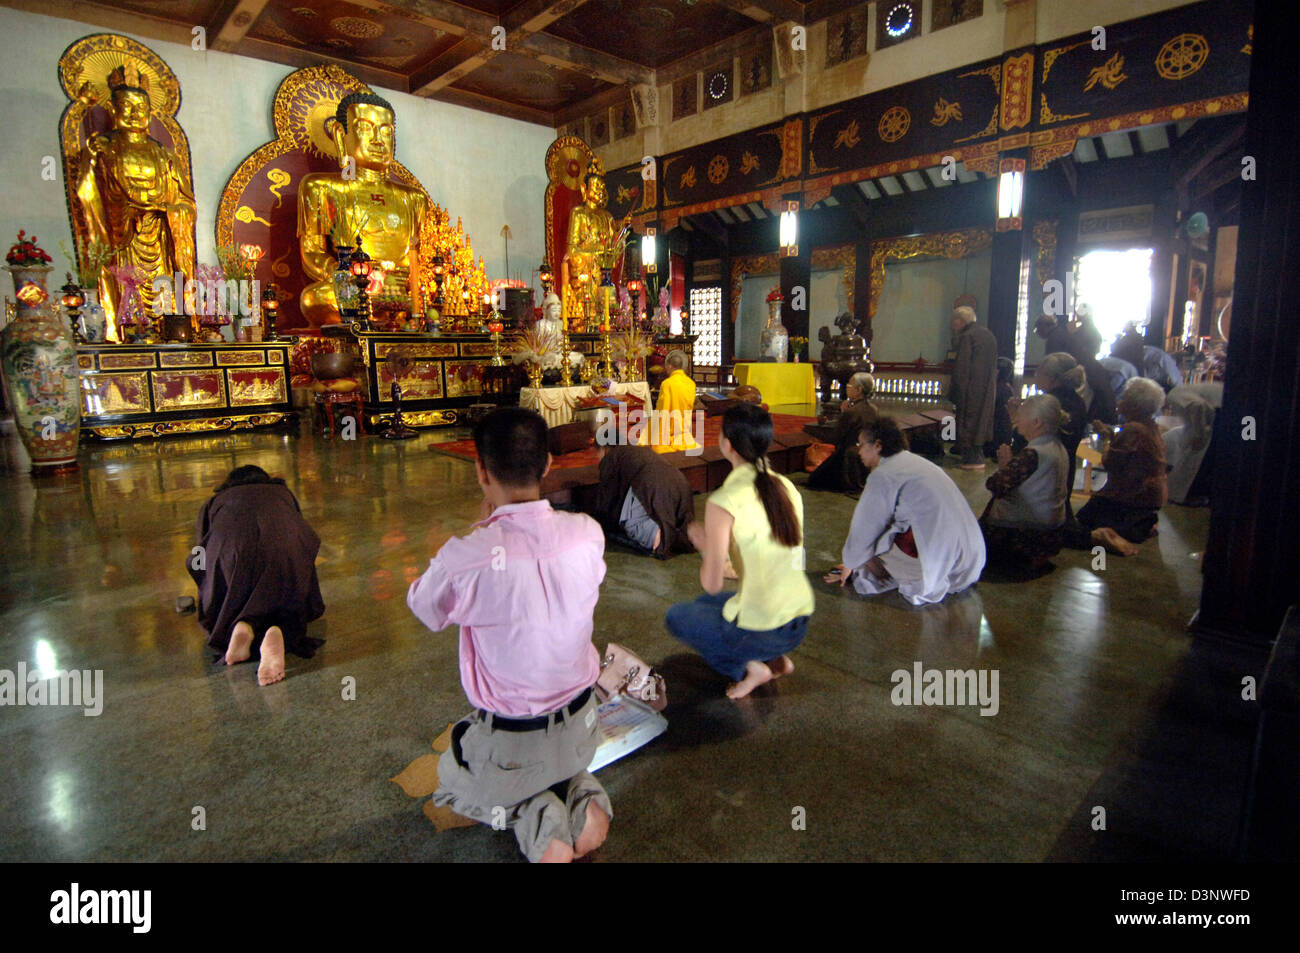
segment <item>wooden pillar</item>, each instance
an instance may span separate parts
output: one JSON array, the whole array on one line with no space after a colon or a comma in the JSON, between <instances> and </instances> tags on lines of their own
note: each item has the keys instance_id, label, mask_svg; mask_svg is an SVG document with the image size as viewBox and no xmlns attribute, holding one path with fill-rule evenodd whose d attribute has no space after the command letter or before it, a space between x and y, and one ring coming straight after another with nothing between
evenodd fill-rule
<instances>
[{"instance_id":1,"label":"wooden pillar","mask_svg":"<svg viewBox=\"0 0 1300 953\"><path fill-rule=\"evenodd\" d=\"M1217 414L1214 438L1218 451L1211 492L1211 516L1197 629L1266 643L1276 636L1287 606L1300 601L1295 572L1300 556L1300 415L1295 412L1300 390L1300 220L1294 211L1300 199L1300 130L1294 121L1292 84L1295 54L1300 38L1300 21L1288 6L1275 0L1257 2L1244 154L1256 158L1258 180L1243 182L1234 303L1223 409Z\"/></svg>"},{"instance_id":2,"label":"wooden pillar","mask_svg":"<svg viewBox=\"0 0 1300 953\"><path fill-rule=\"evenodd\" d=\"M1022 228L994 233L991 258L990 289L986 315L978 315L997 339L999 355L1014 359L1020 316L1021 301L1030 272L1026 266L1032 253L1033 190L1031 177L1026 174L1022 208ZM1005 153L1004 158L1028 158L1028 149ZM991 220L996 221L996 207L989 210Z\"/></svg>"},{"instance_id":3,"label":"wooden pillar","mask_svg":"<svg viewBox=\"0 0 1300 953\"><path fill-rule=\"evenodd\" d=\"M780 287L784 300L782 306L782 321L790 336L808 337L811 296L811 243L806 240L799 242L797 255L781 258L780 263ZM797 310L796 305L803 306Z\"/></svg>"}]
</instances>

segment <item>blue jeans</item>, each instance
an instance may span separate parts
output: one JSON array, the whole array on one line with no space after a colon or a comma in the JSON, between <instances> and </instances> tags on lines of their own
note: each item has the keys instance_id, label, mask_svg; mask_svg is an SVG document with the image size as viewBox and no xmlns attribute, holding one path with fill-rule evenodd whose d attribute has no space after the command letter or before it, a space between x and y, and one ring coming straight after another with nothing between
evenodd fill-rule
<instances>
[{"instance_id":1,"label":"blue jeans","mask_svg":"<svg viewBox=\"0 0 1300 953\"><path fill-rule=\"evenodd\" d=\"M805 638L809 616L800 616L777 628L763 631L746 629L723 619L722 607L735 593L725 591L714 595L704 594L693 602L673 605L668 611L664 622L674 636L696 649L711 667L734 681L743 679L748 661L767 661L794 650Z\"/></svg>"}]
</instances>

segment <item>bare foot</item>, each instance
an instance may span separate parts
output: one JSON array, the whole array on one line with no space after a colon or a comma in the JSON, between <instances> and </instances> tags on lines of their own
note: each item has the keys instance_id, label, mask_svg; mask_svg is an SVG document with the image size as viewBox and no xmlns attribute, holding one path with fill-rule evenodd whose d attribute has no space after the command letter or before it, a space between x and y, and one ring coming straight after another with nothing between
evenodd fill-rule
<instances>
[{"instance_id":1,"label":"bare foot","mask_svg":"<svg viewBox=\"0 0 1300 953\"><path fill-rule=\"evenodd\" d=\"M251 626L247 622L239 621L233 628L225 658L225 663L230 666L247 661L250 657L251 644L255 634Z\"/></svg>"},{"instance_id":2,"label":"bare foot","mask_svg":"<svg viewBox=\"0 0 1300 953\"><path fill-rule=\"evenodd\" d=\"M772 680L774 676L772 671L765 663L758 661L749 661L747 665L745 678L732 685L726 692L727 697L735 700L745 697L758 687Z\"/></svg>"},{"instance_id":3,"label":"bare foot","mask_svg":"<svg viewBox=\"0 0 1300 953\"><path fill-rule=\"evenodd\" d=\"M777 679L786 675L791 674L794 670L794 665L791 659L787 655L783 655L775 659L767 660L764 664L768 667L771 672L773 680Z\"/></svg>"},{"instance_id":4,"label":"bare foot","mask_svg":"<svg viewBox=\"0 0 1300 953\"><path fill-rule=\"evenodd\" d=\"M610 823L609 818L593 799L588 801L584 826L573 848L573 857L580 858L600 847L606 838Z\"/></svg>"},{"instance_id":5,"label":"bare foot","mask_svg":"<svg viewBox=\"0 0 1300 953\"><path fill-rule=\"evenodd\" d=\"M258 670L258 681L260 686L266 686L283 680L285 676L285 650L282 630L277 626L272 626L267 631L261 646L261 659Z\"/></svg>"},{"instance_id":6,"label":"bare foot","mask_svg":"<svg viewBox=\"0 0 1300 953\"><path fill-rule=\"evenodd\" d=\"M570 845L558 839L553 839L539 860L538 863L571 863L574 858L574 850Z\"/></svg>"},{"instance_id":7,"label":"bare foot","mask_svg":"<svg viewBox=\"0 0 1300 953\"><path fill-rule=\"evenodd\" d=\"M1091 533L1092 541L1101 543L1107 550L1122 556L1129 556L1136 555L1139 550L1137 546L1122 537L1112 527L1100 527Z\"/></svg>"}]
</instances>

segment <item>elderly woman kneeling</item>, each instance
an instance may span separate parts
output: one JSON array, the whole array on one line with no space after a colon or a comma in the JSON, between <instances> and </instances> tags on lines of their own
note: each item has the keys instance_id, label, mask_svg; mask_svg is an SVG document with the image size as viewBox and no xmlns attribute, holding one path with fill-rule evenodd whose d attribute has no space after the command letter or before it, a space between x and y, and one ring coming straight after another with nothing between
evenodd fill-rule
<instances>
[{"instance_id":1,"label":"elderly woman kneeling","mask_svg":"<svg viewBox=\"0 0 1300 953\"><path fill-rule=\"evenodd\" d=\"M1158 519L1158 512L1167 500L1166 462L1163 442L1154 418L1164 405L1165 395L1160 385L1146 378L1133 378L1127 382L1119 398L1117 408L1125 423L1115 429L1096 420L1092 425L1104 436L1111 437L1101 464L1107 473L1107 482L1077 514L1079 529L1069 542L1078 548L1088 548L1097 542L1113 552L1127 556L1137 553L1136 545L1151 536Z\"/></svg>"},{"instance_id":2,"label":"elderly woman kneeling","mask_svg":"<svg viewBox=\"0 0 1300 953\"><path fill-rule=\"evenodd\" d=\"M1068 455L1060 440L1059 431L1066 418L1059 401L1051 395L1039 395L1023 402L1017 410L1014 419L1015 428L1028 442L1024 449L1014 455L1005 444L998 452L999 469L985 483L993 497L979 521L985 537L989 562L1039 569L1061 549L1066 516Z\"/></svg>"}]
</instances>

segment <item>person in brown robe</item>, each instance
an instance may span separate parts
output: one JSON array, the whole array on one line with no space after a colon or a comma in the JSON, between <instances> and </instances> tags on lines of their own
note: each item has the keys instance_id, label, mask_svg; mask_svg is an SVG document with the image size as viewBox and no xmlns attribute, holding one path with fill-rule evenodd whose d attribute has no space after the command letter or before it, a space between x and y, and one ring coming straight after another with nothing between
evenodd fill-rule
<instances>
[{"instance_id":1,"label":"person in brown robe","mask_svg":"<svg viewBox=\"0 0 1300 953\"><path fill-rule=\"evenodd\" d=\"M963 306L953 310L952 329L956 339L956 356L949 396L956 409L956 450L960 455L962 469L981 470L985 466L982 448L993 436L997 388L997 340L989 330L977 324L974 309Z\"/></svg>"},{"instance_id":2,"label":"person in brown robe","mask_svg":"<svg viewBox=\"0 0 1300 953\"><path fill-rule=\"evenodd\" d=\"M703 530L695 521L692 491L686 478L678 469L648 447L626 445L598 446L600 483L589 514L596 518L614 541L661 558L667 558L677 551L693 551L696 537Z\"/></svg>"},{"instance_id":3,"label":"person in brown robe","mask_svg":"<svg viewBox=\"0 0 1300 953\"><path fill-rule=\"evenodd\" d=\"M861 372L851 377L845 388L847 399L842 403L838 417L834 419L835 435L833 452L810 474L806 486L811 489L845 492L862 492L869 472L859 457L857 445L861 431L878 417L877 407L868 399L874 395L874 379L869 373Z\"/></svg>"},{"instance_id":4,"label":"person in brown robe","mask_svg":"<svg viewBox=\"0 0 1300 953\"><path fill-rule=\"evenodd\" d=\"M283 649L308 658L323 641L306 636L307 624L323 615L325 609L314 563L321 541L301 514L297 500L282 479L274 479L257 466L242 466L232 471L225 482L201 508L197 526L198 549L187 556L187 569L198 585L198 620L209 636L208 645L225 653L228 664L246 660L251 652L275 654L280 660L279 678L283 678ZM272 645L278 638L265 639L278 626L283 644Z\"/></svg>"},{"instance_id":5,"label":"person in brown robe","mask_svg":"<svg viewBox=\"0 0 1300 953\"><path fill-rule=\"evenodd\" d=\"M1137 545L1155 533L1159 510L1168 499L1164 444L1154 418L1164 404L1165 394L1158 384L1142 377L1128 380L1118 402L1118 408L1125 421L1121 427L1113 428L1099 421L1093 426L1110 440L1101 462L1107 474L1107 482L1077 513L1078 528L1068 534L1070 545L1084 550L1099 542L1112 552L1127 556L1138 552Z\"/></svg>"}]
</instances>

